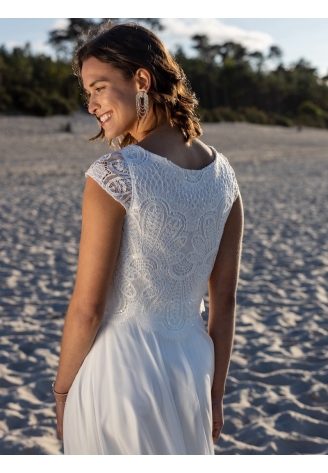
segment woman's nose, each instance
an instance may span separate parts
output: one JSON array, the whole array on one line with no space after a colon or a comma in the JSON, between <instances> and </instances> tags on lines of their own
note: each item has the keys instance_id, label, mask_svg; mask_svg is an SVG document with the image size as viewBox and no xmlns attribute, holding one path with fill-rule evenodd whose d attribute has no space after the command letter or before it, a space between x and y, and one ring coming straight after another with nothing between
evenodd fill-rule
<instances>
[{"instance_id":1,"label":"woman's nose","mask_svg":"<svg viewBox=\"0 0 328 473\"><path fill-rule=\"evenodd\" d=\"M88 104L88 112L91 114L96 114L96 112L99 106L94 99L90 96Z\"/></svg>"}]
</instances>

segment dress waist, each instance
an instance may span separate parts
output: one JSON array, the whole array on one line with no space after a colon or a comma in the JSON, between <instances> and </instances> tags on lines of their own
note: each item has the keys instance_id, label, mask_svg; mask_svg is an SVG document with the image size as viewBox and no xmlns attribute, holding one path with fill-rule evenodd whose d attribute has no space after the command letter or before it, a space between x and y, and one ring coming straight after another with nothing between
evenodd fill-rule
<instances>
[{"instance_id":1,"label":"dress waist","mask_svg":"<svg viewBox=\"0 0 328 473\"><path fill-rule=\"evenodd\" d=\"M186 310L179 312L167 309L160 311L154 311L150 312L146 311L144 307L136 303L129 303L125 309L117 310L111 310L108 306L106 309L104 319L108 324L123 324L128 320L135 319L139 326L140 326L145 330L158 332L166 338L173 340L184 338L190 330L190 328L200 321L204 324L201 314L205 309L203 299L201 304L193 307L193 310Z\"/></svg>"}]
</instances>

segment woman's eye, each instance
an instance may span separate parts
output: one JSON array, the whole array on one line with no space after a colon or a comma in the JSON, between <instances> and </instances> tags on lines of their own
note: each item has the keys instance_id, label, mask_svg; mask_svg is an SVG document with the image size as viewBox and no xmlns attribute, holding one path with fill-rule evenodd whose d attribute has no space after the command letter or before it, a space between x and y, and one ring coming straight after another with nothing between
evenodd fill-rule
<instances>
[{"instance_id":1,"label":"woman's eye","mask_svg":"<svg viewBox=\"0 0 328 473\"><path fill-rule=\"evenodd\" d=\"M99 92L103 89L105 88L103 87L99 87L95 89L98 93Z\"/></svg>"}]
</instances>

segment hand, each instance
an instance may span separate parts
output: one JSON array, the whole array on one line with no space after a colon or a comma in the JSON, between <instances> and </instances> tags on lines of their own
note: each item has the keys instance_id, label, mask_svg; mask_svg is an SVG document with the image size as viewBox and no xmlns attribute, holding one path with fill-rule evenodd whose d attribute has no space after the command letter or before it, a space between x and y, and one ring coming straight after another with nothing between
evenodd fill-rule
<instances>
[{"instance_id":1,"label":"hand","mask_svg":"<svg viewBox=\"0 0 328 473\"><path fill-rule=\"evenodd\" d=\"M213 421L212 434L213 441L215 444L218 440L224 423L223 406L223 402L222 398L213 398L212 396L212 423Z\"/></svg>"},{"instance_id":2,"label":"hand","mask_svg":"<svg viewBox=\"0 0 328 473\"><path fill-rule=\"evenodd\" d=\"M57 433L60 439L63 441L63 419L64 413L65 403L59 403L57 400L56 403L56 411L57 429Z\"/></svg>"}]
</instances>

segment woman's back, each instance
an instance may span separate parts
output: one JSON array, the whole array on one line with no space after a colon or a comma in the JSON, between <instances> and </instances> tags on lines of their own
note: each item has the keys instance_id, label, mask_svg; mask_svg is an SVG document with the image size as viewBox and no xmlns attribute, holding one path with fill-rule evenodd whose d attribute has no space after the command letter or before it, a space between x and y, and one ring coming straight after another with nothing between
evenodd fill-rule
<instances>
[{"instance_id":1,"label":"woman's back","mask_svg":"<svg viewBox=\"0 0 328 473\"><path fill-rule=\"evenodd\" d=\"M134 317L143 328L159 331L167 338L175 339L185 336L187 330L199 316L202 299L207 290L207 283L214 265L225 223L233 203L238 195L238 187L233 170L225 157L212 149L214 160L201 170L183 169L164 157L151 153L136 145L132 145L98 159L86 173L92 177L111 195L125 206L127 212L124 221L121 246L113 279L109 290L105 313L105 318L115 323Z\"/></svg>"}]
</instances>

